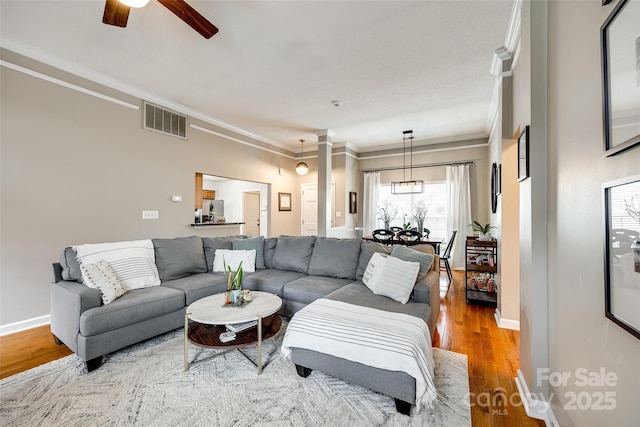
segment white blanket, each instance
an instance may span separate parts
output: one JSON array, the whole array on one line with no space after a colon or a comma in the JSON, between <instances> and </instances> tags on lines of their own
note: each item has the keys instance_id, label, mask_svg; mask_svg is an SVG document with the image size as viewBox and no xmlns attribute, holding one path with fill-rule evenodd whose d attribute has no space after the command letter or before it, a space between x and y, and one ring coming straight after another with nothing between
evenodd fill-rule
<instances>
[{"instance_id":1,"label":"white blanket","mask_svg":"<svg viewBox=\"0 0 640 427\"><path fill-rule=\"evenodd\" d=\"M432 407L437 397L437 393L434 383L434 363L432 355L429 329L425 321L416 317L400 313L396 313L325 299L318 299L297 312L289 322L281 349L282 354L286 357L290 356L292 347L304 348L381 369L404 372L416 379L416 404L418 411L423 407Z\"/></svg>"},{"instance_id":2,"label":"white blanket","mask_svg":"<svg viewBox=\"0 0 640 427\"><path fill-rule=\"evenodd\" d=\"M102 259L110 265L122 287L125 291L154 286L159 286L161 282L155 260L154 246L152 240L138 240L121 242L81 245L72 247L76 250L78 263L93 263ZM83 274L83 279L86 283L88 279Z\"/></svg>"}]
</instances>

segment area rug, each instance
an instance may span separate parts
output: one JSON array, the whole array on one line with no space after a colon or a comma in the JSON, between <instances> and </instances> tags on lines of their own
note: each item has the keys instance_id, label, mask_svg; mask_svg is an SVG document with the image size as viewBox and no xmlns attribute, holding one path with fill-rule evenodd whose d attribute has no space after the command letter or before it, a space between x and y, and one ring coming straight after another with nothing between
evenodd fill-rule
<instances>
[{"instance_id":1,"label":"area rug","mask_svg":"<svg viewBox=\"0 0 640 427\"><path fill-rule=\"evenodd\" d=\"M193 365L187 372L183 372L183 330L179 329L108 355L103 366L88 374L83 373L83 365L77 356L72 355L13 376L0 381L0 424L7 426L240 426L471 426L468 389L467 356L434 348L435 380L438 391L438 403L433 410L412 411L411 416L397 414L393 399L315 371L307 378L298 377L293 364L279 354L282 335L263 344L263 354L268 363L259 377L256 367L237 351L226 352ZM189 356L191 361L207 358L216 352L189 345ZM247 355L255 359L255 346L247 349Z\"/></svg>"}]
</instances>

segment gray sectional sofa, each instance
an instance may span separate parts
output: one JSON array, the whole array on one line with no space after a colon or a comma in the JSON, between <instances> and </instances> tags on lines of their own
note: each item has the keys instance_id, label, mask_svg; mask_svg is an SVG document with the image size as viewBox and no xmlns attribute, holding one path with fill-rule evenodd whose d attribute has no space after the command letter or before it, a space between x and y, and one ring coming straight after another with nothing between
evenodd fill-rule
<instances>
[{"instance_id":1,"label":"gray sectional sofa","mask_svg":"<svg viewBox=\"0 0 640 427\"><path fill-rule=\"evenodd\" d=\"M243 236L204 238L194 236L174 239L153 239L156 264L162 285L129 291L109 304L103 306L99 290L84 286L79 264L71 247L64 249L59 263L53 263L53 281L51 291L51 329L57 341L65 344L85 362L88 371L100 365L102 356L138 342L183 326L185 308L195 300L227 290L224 273L211 272L216 249L257 249L256 271L245 275L243 288L274 293L284 299L280 315L291 317L301 308L320 297L392 311L405 313L425 319L433 337L439 312L439 261L436 255L430 270L415 286L412 296L407 304L401 304L389 298L373 294L361 281L370 258L376 252L391 253L391 248L382 244L354 239L342 239L311 236L282 236L275 238L247 238ZM292 353L293 361L302 369L316 369L369 387L411 403L411 387L400 384L408 380L398 373L379 372L372 385L366 382L371 372L350 363L334 363L334 369L326 366L328 359L302 350ZM433 254L431 245L418 245L411 248ZM384 387L380 388L379 381L391 386L391 393Z\"/></svg>"}]
</instances>

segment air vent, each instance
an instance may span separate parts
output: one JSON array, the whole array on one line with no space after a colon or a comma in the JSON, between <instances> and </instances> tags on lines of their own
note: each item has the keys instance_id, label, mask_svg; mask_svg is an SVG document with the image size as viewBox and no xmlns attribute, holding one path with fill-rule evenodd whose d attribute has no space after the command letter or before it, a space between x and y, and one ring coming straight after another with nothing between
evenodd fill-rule
<instances>
[{"instance_id":1,"label":"air vent","mask_svg":"<svg viewBox=\"0 0 640 427\"><path fill-rule=\"evenodd\" d=\"M144 101L144 117L143 121L145 129L157 131L166 134L184 139L186 139L187 117L153 104Z\"/></svg>"}]
</instances>

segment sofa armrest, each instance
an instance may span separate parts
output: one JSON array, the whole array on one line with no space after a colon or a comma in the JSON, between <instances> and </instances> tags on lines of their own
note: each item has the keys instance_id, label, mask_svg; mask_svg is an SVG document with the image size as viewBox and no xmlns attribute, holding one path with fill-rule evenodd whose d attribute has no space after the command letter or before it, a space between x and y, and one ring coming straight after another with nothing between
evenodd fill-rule
<instances>
[{"instance_id":1,"label":"sofa armrest","mask_svg":"<svg viewBox=\"0 0 640 427\"><path fill-rule=\"evenodd\" d=\"M439 275L440 269L440 259L439 255L435 254L434 255L434 259L430 269L430 271L434 271L438 273Z\"/></svg>"},{"instance_id":2,"label":"sofa armrest","mask_svg":"<svg viewBox=\"0 0 640 427\"><path fill-rule=\"evenodd\" d=\"M51 285L51 332L61 341L73 351L77 353L77 336L79 332L80 317L83 312L91 308L98 307L101 305L101 298L99 290L87 287L83 284L72 281L59 281Z\"/></svg>"},{"instance_id":3,"label":"sofa armrest","mask_svg":"<svg viewBox=\"0 0 640 427\"><path fill-rule=\"evenodd\" d=\"M430 270L423 279L417 282L414 288L413 295L413 301L420 303L427 303L431 308L431 316L430 320L432 325L436 326L440 311L440 274L439 270L437 271Z\"/></svg>"}]
</instances>

